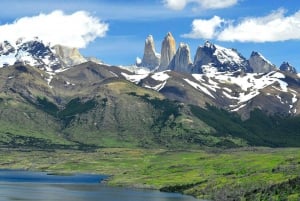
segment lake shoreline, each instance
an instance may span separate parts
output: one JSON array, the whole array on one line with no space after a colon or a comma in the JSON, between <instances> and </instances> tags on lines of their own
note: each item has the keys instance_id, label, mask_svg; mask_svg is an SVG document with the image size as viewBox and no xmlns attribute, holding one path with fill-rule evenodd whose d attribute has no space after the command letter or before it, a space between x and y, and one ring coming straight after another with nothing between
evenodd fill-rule
<instances>
[{"instance_id":1,"label":"lake shoreline","mask_svg":"<svg viewBox=\"0 0 300 201\"><path fill-rule=\"evenodd\" d=\"M133 189L143 189L158 190L165 192L179 193L192 196L198 199L213 200L223 200L234 198L246 198L250 200L256 196L260 197L262 200L271 195L280 198L279 200L289 200L291 196L296 201L300 196L300 185L294 185L298 180L300 169L300 148L260 148L224 150L223 152L219 151L193 150L173 150L129 148L104 148L98 149L92 152L86 152L75 150L56 150L52 152L30 150L23 152L12 150L2 150L2 156L0 159L0 168L17 169L21 168L28 170L53 172L63 174L81 173L102 174L110 176L104 181L104 185L115 187L121 187ZM283 186L285 190L276 190Z\"/></svg>"},{"instance_id":2,"label":"lake shoreline","mask_svg":"<svg viewBox=\"0 0 300 201\"><path fill-rule=\"evenodd\" d=\"M101 179L99 182L99 184L107 185L111 187L116 187L130 189L135 190L133 189L140 190L154 190L159 191L165 193L178 193L184 195L193 197L198 200L203 201L208 201L206 200L201 200L196 197L192 195L186 194L181 190L184 190L184 185L171 186L167 186L160 188L156 188L152 186L140 184L128 185L110 185L109 182L111 180L116 176L112 175L108 175L90 172L79 172L71 171L69 172L65 171L59 172L45 171L41 169L32 169L28 168L20 169L7 169L9 168L1 169L0 167L0 172L3 171L16 171L33 172L37 172L44 173L48 176L61 176L65 177L77 175L86 175L84 174L92 175L96 175L105 176L105 178Z\"/></svg>"},{"instance_id":3,"label":"lake shoreline","mask_svg":"<svg viewBox=\"0 0 300 201\"><path fill-rule=\"evenodd\" d=\"M81 190L76 193L78 197L86 196L90 193L92 197L96 192L102 199L101 194L106 201L108 192L113 196L119 196L114 192L119 192L123 194L127 194L132 197L134 194L138 194L135 196L144 196L146 200L151 201L151 196L155 196L162 196L162 201L165 200L163 197L170 197L170 199L173 197L183 197L179 199L185 201L185 198L190 198L186 200L194 201L198 201L198 199L192 199L192 197L181 194L175 193L167 194L163 192L156 190L131 188L127 187L115 187L104 184L109 177L105 175L80 173L75 173L73 172L68 174L64 173L60 173L54 174L48 172L32 171L30 170L0 169L0 185L2 189L9 189L13 190L15 187L19 191L24 191L25 196L24 200L29 200L32 195L28 195L26 192L28 191L34 194L39 192L41 187L43 186L43 191L46 188L52 188L59 189L64 192L61 196L70 196L68 189L72 190L72 193L76 189L85 189L86 193L81 194ZM11 191L5 192L1 192L0 188L0 200L11 199L5 196L12 196L7 194ZM85 180L87 175L95 177L95 180ZM81 181L76 180L76 177L83 177ZM58 177L64 180L59 180L55 177ZM94 182L99 179L100 178L99 182ZM22 200L21 196L18 200ZM103 191L107 193L102 194ZM160 198L158 197L158 201Z\"/></svg>"}]
</instances>

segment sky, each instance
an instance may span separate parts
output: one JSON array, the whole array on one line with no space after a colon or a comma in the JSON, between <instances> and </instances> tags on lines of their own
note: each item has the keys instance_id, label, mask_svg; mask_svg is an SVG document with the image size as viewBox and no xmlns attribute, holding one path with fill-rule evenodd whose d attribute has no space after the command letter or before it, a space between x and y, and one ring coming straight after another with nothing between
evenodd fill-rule
<instances>
[{"instance_id":1,"label":"sky","mask_svg":"<svg viewBox=\"0 0 300 201\"><path fill-rule=\"evenodd\" d=\"M154 36L156 51L160 52L162 40L168 32L172 33L178 46L181 41L190 45L192 59L194 57L197 47L202 45L207 40L224 47L237 49L244 57L249 58L252 51L257 51L278 67L285 61L296 67L300 72L300 0L171 0L21 0L0 0L1 4L0 21L0 41L8 40L13 41L21 37L33 37L37 36L42 40L54 45L58 43L67 46L77 47L84 56L95 57L109 64L124 66L134 64L137 57L142 57L145 39L150 34Z\"/></svg>"}]
</instances>

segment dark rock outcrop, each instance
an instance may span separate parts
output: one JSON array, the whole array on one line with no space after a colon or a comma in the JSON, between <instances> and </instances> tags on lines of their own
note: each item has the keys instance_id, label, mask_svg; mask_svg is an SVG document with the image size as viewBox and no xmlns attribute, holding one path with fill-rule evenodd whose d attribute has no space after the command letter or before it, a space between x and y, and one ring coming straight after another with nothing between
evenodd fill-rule
<instances>
[{"instance_id":1,"label":"dark rock outcrop","mask_svg":"<svg viewBox=\"0 0 300 201\"><path fill-rule=\"evenodd\" d=\"M283 62L280 67L280 70L286 72L293 73L291 74L296 74L297 72L296 68L292 66L287 62Z\"/></svg>"}]
</instances>

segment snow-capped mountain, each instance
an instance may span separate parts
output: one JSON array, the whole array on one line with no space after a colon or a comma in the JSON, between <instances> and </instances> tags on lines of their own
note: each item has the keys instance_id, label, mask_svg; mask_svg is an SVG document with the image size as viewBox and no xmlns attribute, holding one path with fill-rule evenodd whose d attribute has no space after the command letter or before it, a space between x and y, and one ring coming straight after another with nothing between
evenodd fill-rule
<instances>
[{"instance_id":1,"label":"snow-capped mountain","mask_svg":"<svg viewBox=\"0 0 300 201\"><path fill-rule=\"evenodd\" d=\"M88 59L84 58L77 49L66 47L59 45L51 46L36 38L32 40L21 39L13 43L6 41L0 43L0 67L15 66L23 65L37 67L46 71L46 75L42 77L46 85L54 90L58 87L61 91L68 86L78 86L76 93L81 90L80 85L81 80L87 79L90 83L95 82L99 79L118 79L127 80L145 88L151 89L160 93L167 98L179 101L183 103L192 104L204 107L208 104L222 108L232 112L237 112L245 118L247 118L252 110L258 108L268 113L274 114L295 115L300 114L300 103L298 93L300 93L300 79L296 72L295 68L291 66L286 62L279 69L259 53L255 52L252 53L249 60L245 59L237 50L223 47L213 44L207 41L204 45L199 47L194 59L194 63L191 62L189 48L187 44L181 44L171 60L166 59L165 63L170 62L168 67L164 66L167 70L161 71L162 67L155 70L134 66L130 68L126 67L111 67L111 70L106 75L99 74L95 71L92 72L88 70L86 74L83 74L79 71L84 71L91 65L95 65L100 62L91 61L87 64ZM69 75L74 66L78 67L77 75ZM108 67L110 66L101 64L97 68ZM15 76L9 75L7 79L11 79ZM72 80L68 78L64 80L64 78L72 76ZM62 76L61 81L56 81ZM151 47L154 43L151 39ZM157 62L154 66L158 66Z\"/></svg>"},{"instance_id":2,"label":"snow-capped mountain","mask_svg":"<svg viewBox=\"0 0 300 201\"><path fill-rule=\"evenodd\" d=\"M131 74L121 73L126 79L141 86L155 90L163 94L168 98L191 104L199 105L203 107L208 103L232 112L238 112L244 118L248 118L251 111L258 108L270 114L296 115L299 114L300 104L299 97L300 87L300 78L295 74L286 74L280 71L272 71L268 73L258 73L230 72L210 72L199 74L190 74L192 75L178 73L173 71L168 70L166 71L144 74Z\"/></svg>"},{"instance_id":3,"label":"snow-capped mountain","mask_svg":"<svg viewBox=\"0 0 300 201\"><path fill-rule=\"evenodd\" d=\"M65 47L60 45L50 46L50 44L46 44L41 40L37 38L30 40L22 38L13 43L6 41L0 43L0 68L12 65L18 63L22 63L28 65L37 67L44 70L48 72L54 72L58 70L62 70L78 64L83 63L87 61L79 52L76 48Z\"/></svg>"},{"instance_id":4,"label":"snow-capped mountain","mask_svg":"<svg viewBox=\"0 0 300 201\"><path fill-rule=\"evenodd\" d=\"M205 46L199 46L197 50L197 52L194 59L194 68L193 72L196 73L206 72L209 69L214 69L219 72L231 72L239 70L243 70L245 72L251 72L250 66L249 65L247 61L237 50L233 49L225 48L214 44L208 41L206 41L204 45Z\"/></svg>"}]
</instances>

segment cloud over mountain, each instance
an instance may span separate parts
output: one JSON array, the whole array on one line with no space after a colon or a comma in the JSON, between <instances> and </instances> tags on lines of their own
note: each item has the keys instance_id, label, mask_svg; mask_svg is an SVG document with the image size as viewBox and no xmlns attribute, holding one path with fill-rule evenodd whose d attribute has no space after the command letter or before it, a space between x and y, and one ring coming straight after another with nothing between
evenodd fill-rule
<instances>
[{"instance_id":1,"label":"cloud over mountain","mask_svg":"<svg viewBox=\"0 0 300 201\"><path fill-rule=\"evenodd\" d=\"M300 10L294 14L289 16L285 16L286 11L283 9L279 9L266 16L253 18L247 18L243 20L239 23L235 25L232 24L225 28L218 36L218 40L225 41L255 42L271 42L291 40L296 39L300 39Z\"/></svg>"},{"instance_id":2,"label":"cloud over mountain","mask_svg":"<svg viewBox=\"0 0 300 201\"><path fill-rule=\"evenodd\" d=\"M214 37L217 33L218 28L220 28L225 21L218 16L214 16L214 17L208 20L198 19L194 20L192 24L192 29L191 33L181 35L183 36L181 37L192 38L199 38L210 39Z\"/></svg>"},{"instance_id":3,"label":"cloud over mountain","mask_svg":"<svg viewBox=\"0 0 300 201\"><path fill-rule=\"evenodd\" d=\"M214 17L208 20L200 19L195 19L192 24L192 30L190 33L181 35L184 37L193 38L216 39L220 41L228 41L251 42L274 42L292 40L300 40L300 11L297 12L290 16L286 16L286 11L283 9L279 9L272 12L268 15L260 17L251 17L245 18L238 22L231 20L226 20L222 19L218 16L214 16Z\"/></svg>"},{"instance_id":4,"label":"cloud over mountain","mask_svg":"<svg viewBox=\"0 0 300 201\"><path fill-rule=\"evenodd\" d=\"M57 10L47 14L39 14L38 16L26 17L21 18L10 24L0 25L0 41L6 40L15 42L17 40L21 37L29 38L33 38L37 36L41 39L52 44L52 45L59 44L72 47L82 48L86 47L89 43L93 41L99 37L104 37L109 28L108 24L95 17L91 16L88 12L82 11L78 11L73 13L69 15L62 12L62 11Z\"/></svg>"}]
</instances>

